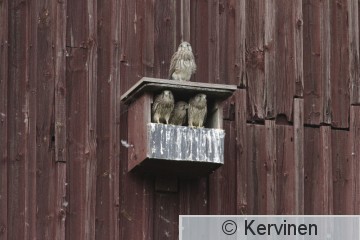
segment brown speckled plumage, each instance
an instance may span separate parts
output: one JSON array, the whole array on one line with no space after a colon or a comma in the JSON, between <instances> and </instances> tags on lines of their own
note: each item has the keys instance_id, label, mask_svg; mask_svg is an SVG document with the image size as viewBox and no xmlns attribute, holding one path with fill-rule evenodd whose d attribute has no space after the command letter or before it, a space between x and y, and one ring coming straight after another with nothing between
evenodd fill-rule
<instances>
[{"instance_id":1,"label":"brown speckled plumage","mask_svg":"<svg viewBox=\"0 0 360 240\"><path fill-rule=\"evenodd\" d=\"M168 124L169 123L170 115L174 108L174 98L172 92L168 90L164 90L162 93L156 96L152 107L152 121L156 123L164 123Z\"/></svg>"},{"instance_id":2,"label":"brown speckled plumage","mask_svg":"<svg viewBox=\"0 0 360 240\"><path fill-rule=\"evenodd\" d=\"M188 81L190 80L192 73L193 75L196 71L196 66L194 57L191 46L188 42L182 42L179 46L177 52L175 52L171 59L169 74L169 79Z\"/></svg>"},{"instance_id":3,"label":"brown speckled plumage","mask_svg":"<svg viewBox=\"0 0 360 240\"><path fill-rule=\"evenodd\" d=\"M188 119L188 123L189 127L203 127L206 118L207 112L207 104L206 95L204 94L198 94L189 100Z\"/></svg>"},{"instance_id":4,"label":"brown speckled plumage","mask_svg":"<svg viewBox=\"0 0 360 240\"><path fill-rule=\"evenodd\" d=\"M174 109L171 114L170 118L169 123L175 125L183 125L186 121L186 117L187 113L188 105L187 103L183 101L178 101L180 102L176 102Z\"/></svg>"}]
</instances>

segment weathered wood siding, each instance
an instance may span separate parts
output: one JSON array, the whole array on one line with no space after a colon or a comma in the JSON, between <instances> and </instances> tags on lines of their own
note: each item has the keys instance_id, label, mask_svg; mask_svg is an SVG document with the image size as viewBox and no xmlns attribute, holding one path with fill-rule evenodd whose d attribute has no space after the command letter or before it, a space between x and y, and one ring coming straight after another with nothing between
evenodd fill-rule
<instances>
[{"instance_id":1,"label":"weathered wood siding","mask_svg":"<svg viewBox=\"0 0 360 240\"><path fill-rule=\"evenodd\" d=\"M57 0L1 0L0 5L0 239L178 239L178 214L360 214L360 117L359 4L358 0L145 0ZM120 104L120 96L142 77L167 78L170 59L182 38L192 44L198 67L193 81L236 85L240 87L224 106L224 128L226 132L224 154L225 165L209 176L196 179L178 179L176 187L171 191L163 191L155 186L166 181L152 176L127 173L127 149L119 140L128 140L127 107Z\"/></svg>"}]
</instances>

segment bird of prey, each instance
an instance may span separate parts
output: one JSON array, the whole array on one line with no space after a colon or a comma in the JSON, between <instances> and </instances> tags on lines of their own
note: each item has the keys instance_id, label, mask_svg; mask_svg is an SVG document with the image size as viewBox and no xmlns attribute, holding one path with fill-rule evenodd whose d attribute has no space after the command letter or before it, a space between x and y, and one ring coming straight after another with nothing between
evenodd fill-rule
<instances>
[{"instance_id":1,"label":"bird of prey","mask_svg":"<svg viewBox=\"0 0 360 240\"><path fill-rule=\"evenodd\" d=\"M170 115L174 108L174 98L172 92L168 90L164 90L162 93L156 96L154 102L152 106L152 121L156 123L164 123L168 124L169 123Z\"/></svg>"},{"instance_id":2,"label":"bird of prey","mask_svg":"<svg viewBox=\"0 0 360 240\"><path fill-rule=\"evenodd\" d=\"M192 74L196 72L196 66L194 57L191 46L189 43L184 41L179 46L177 52L175 52L171 59L169 74L169 79L187 81L191 80L190 79Z\"/></svg>"},{"instance_id":3,"label":"bird of prey","mask_svg":"<svg viewBox=\"0 0 360 240\"><path fill-rule=\"evenodd\" d=\"M206 95L201 93L194 96L194 97L189 100L188 119L188 123L189 127L203 127L207 113L207 104Z\"/></svg>"},{"instance_id":4,"label":"bird of prey","mask_svg":"<svg viewBox=\"0 0 360 240\"><path fill-rule=\"evenodd\" d=\"M178 101L180 102L176 102L174 109L171 114L170 118L169 123L175 125L183 125L186 121L186 117L188 106L188 104L187 103L183 101Z\"/></svg>"}]
</instances>

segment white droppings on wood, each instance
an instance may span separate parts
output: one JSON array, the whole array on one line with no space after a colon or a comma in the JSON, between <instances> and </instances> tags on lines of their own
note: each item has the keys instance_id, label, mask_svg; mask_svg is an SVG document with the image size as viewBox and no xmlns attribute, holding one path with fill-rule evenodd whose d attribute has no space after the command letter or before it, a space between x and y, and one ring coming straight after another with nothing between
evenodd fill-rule
<instances>
[{"instance_id":1,"label":"white droppings on wood","mask_svg":"<svg viewBox=\"0 0 360 240\"><path fill-rule=\"evenodd\" d=\"M167 223L171 223L171 221L163 216L161 215L159 215L160 218Z\"/></svg>"},{"instance_id":2,"label":"white droppings on wood","mask_svg":"<svg viewBox=\"0 0 360 240\"><path fill-rule=\"evenodd\" d=\"M121 140L122 147L123 146L127 148L133 147L133 145L128 143L126 140Z\"/></svg>"}]
</instances>

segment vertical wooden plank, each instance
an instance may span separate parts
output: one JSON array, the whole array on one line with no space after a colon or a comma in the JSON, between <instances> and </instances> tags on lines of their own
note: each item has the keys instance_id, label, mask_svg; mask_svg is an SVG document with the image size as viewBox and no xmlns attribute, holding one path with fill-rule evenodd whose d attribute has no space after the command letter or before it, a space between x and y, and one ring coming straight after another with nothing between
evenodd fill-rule
<instances>
[{"instance_id":1,"label":"vertical wooden plank","mask_svg":"<svg viewBox=\"0 0 360 240\"><path fill-rule=\"evenodd\" d=\"M333 214L333 187L332 154L332 145L331 128L328 126L322 126L319 128L305 128L304 135L305 145L304 143L305 179L305 192L307 193L304 198L305 199L304 214Z\"/></svg>"},{"instance_id":2,"label":"vertical wooden plank","mask_svg":"<svg viewBox=\"0 0 360 240\"><path fill-rule=\"evenodd\" d=\"M360 106L351 106L350 123L350 130L349 134L351 162L352 166L351 165L353 177L353 187L352 191L353 193L353 197L352 201L353 211L351 214L360 214L360 173L359 175L360 167L360 147L359 149L360 143Z\"/></svg>"},{"instance_id":3,"label":"vertical wooden plank","mask_svg":"<svg viewBox=\"0 0 360 240\"><path fill-rule=\"evenodd\" d=\"M54 216L56 216L54 231L54 239L59 240L65 240L65 229L66 211L68 204L66 200L66 167L65 163L67 160L67 139L66 116L66 22L67 16L66 18L67 0L54 3L52 5L55 23L55 31L51 31L55 40L54 54L53 54L55 61L54 65L55 79L55 124L55 162L57 163L55 167L55 199Z\"/></svg>"},{"instance_id":4,"label":"vertical wooden plank","mask_svg":"<svg viewBox=\"0 0 360 240\"><path fill-rule=\"evenodd\" d=\"M176 193L156 193L155 197L154 222L154 235L153 239L163 240L174 239L178 239L178 221L179 217L178 208L178 197ZM142 239L148 239L147 237Z\"/></svg>"},{"instance_id":5,"label":"vertical wooden plank","mask_svg":"<svg viewBox=\"0 0 360 240\"><path fill-rule=\"evenodd\" d=\"M55 77L55 141L55 162L66 162L66 81L65 77L66 73L66 13L67 4L66 1L61 1L56 4L52 4L53 12L54 16L53 17L55 22L53 24L55 31L52 31L54 42L55 42L54 51L55 67L54 65Z\"/></svg>"},{"instance_id":6,"label":"vertical wooden plank","mask_svg":"<svg viewBox=\"0 0 360 240\"><path fill-rule=\"evenodd\" d=\"M350 214L354 214L354 203L353 205L354 197L354 176L352 163L351 158L349 151L351 147L349 143L349 132L342 130L332 130L331 133L332 162L333 186L333 213L339 215Z\"/></svg>"},{"instance_id":7,"label":"vertical wooden plank","mask_svg":"<svg viewBox=\"0 0 360 240\"><path fill-rule=\"evenodd\" d=\"M277 171L278 167L277 166L278 162L277 155L277 146L276 129L275 120L265 120L265 125L266 147L265 145L266 151L266 161L265 165L266 171L266 214L277 214L277 176L278 175Z\"/></svg>"},{"instance_id":8,"label":"vertical wooden plank","mask_svg":"<svg viewBox=\"0 0 360 240\"><path fill-rule=\"evenodd\" d=\"M28 11L27 20L29 24L26 29L28 46L27 64L28 72L27 71L25 103L26 107L21 110L25 113L24 122L26 126L27 141L26 152L27 157L25 157L26 165L25 170L26 174L25 185L25 196L26 200L25 211L25 215L26 219L25 226L27 225L26 238L33 239L37 237L38 229L36 224L37 214L37 210L33 206L37 205L37 180L37 164L38 157L37 148L39 132L38 121L38 111L41 111L38 105L41 94L36 93L39 87L40 74L38 52L39 54L39 26L42 24L38 22L42 12L39 9L41 1L30 2ZM43 66L41 74L43 74L42 79L46 79L49 80L49 86L52 87L51 91L53 94L53 82L48 71L53 69L47 66ZM31 31L28 29L34 29Z\"/></svg>"},{"instance_id":9,"label":"vertical wooden plank","mask_svg":"<svg viewBox=\"0 0 360 240\"><path fill-rule=\"evenodd\" d=\"M294 131L292 126L280 125L276 125L276 165L277 169L276 182L276 192L277 196L276 203L276 214L295 214L297 210L296 207L296 179L296 172L294 154Z\"/></svg>"},{"instance_id":10,"label":"vertical wooden plank","mask_svg":"<svg viewBox=\"0 0 360 240\"><path fill-rule=\"evenodd\" d=\"M320 50L321 77L320 75L321 83L321 109L322 107L320 123L332 124L331 123L332 114L331 109L331 64L331 54L332 50L331 39L331 28L330 24L331 20L330 13L330 7L331 1L320 1L320 30L319 28L321 45Z\"/></svg>"},{"instance_id":11,"label":"vertical wooden plank","mask_svg":"<svg viewBox=\"0 0 360 240\"><path fill-rule=\"evenodd\" d=\"M155 29L155 2L151 0L144 0L145 7L144 28L143 30L144 32L143 44L142 49L143 49L142 56L142 62L144 66L144 73L143 71L144 76L150 77L154 77L153 75L154 65L154 61L155 37L154 33Z\"/></svg>"},{"instance_id":12,"label":"vertical wooden plank","mask_svg":"<svg viewBox=\"0 0 360 240\"><path fill-rule=\"evenodd\" d=\"M248 120L259 119L264 119L265 117L265 75L268 79L268 75L272 72L265 72L265 69L272 69L267 65L272 64L269 53L265 52L264 45L265 45L264 41L267 41L266 46L272 41L271 37L266 32L264 40L265 23L267 23L266 28L268 28L270 23L268 18L263 16L269 16L265 12L265 7L263 2L257 1L247 1L245 6L246 10L246 68L248 100L247 103L249 110ZM266 1L267 4L270 1ZM270 89L266 91L272 90Z\"/></svg>"},{"instance_id":13,"label":"vertical wooden plank","mask_svg":"<svg viewBox=\"0 0 360 240\"><path fill-rule=\"evenodd\" d=\"M27 49L28 53L25 60L26 62L25 79L26 89L24 93L25 103L22 110L24 118L26 145L24 146L26 154L24 158L25 162L25 184L24 188L25 204L25 222L26 230L25 234L26 238L35 238L37 233L36 224L36 192L37 188L36 183L37 158L36 153L36 146L37 128L36 124L37 120L37 108L36 103L37 94L35 94L37 87L37 73L36 69L37 63L36 53L38 48L36 44L37 38L36 30L29 33L27 29L36 29L36 20L37 8L38 2L28 4L27 15L27 19L28 25L26 31L26 45L31 46Z\"/></svg>"},{"instance_id":14,"label":"vertical wooden plank","mask_svg":"<svg viewBox=\"0 0 360 240\"><path fill-rule=\"evenodd\" d=\"M9 40L8 36L9 4L7 0L4 0L0 5L0 26L2 26L0 32L0 135L2 136L0 139L0 213L0 240L8 240L8 218L7 220L8 207L8 151L7 147L8 143L8 86L8 56Z\"/></svg>"},{"instance_id":15,"label":"vertical wooden plank","mask_svg":"<svg viewBox=\"0 0 360 240\"><path fill-rule=\"evenodd\" d=\"M330 7L330 1L310 1L306 0L303 2L304 20L304 100L305 124L318 125L321 123L331 124L331 118L332 114L331 109L331 86L330 82L331 54L331 50Z\"/></svg>"},{"instance_id":16,"label":"vertical wooden plank","mask_svg":"<svg viewBox=\"0 0 360 240\"><path fill-rule=\"evenodd\" d=\"M318 58L321 71L319 76L315 75L316 82L313 81L314 77L308 75L316 73L316 69L309 71L316 65L310 61L304 61L307 74L310 88L304 89L308 96L305 96L305 107L306 123L313 124L318 124L317 119L319 114L319 121L325 123L341 128L348 128L348 122L349 110L347 106L349 102L349 92L348 87L349 83L348 70L349 59L348 52L348 42L349 36L347 30L347 5L345 1L339 2L319 1L321 2L308 2L305 8L306 15L305 24L307 30L305 36L305 58L310 59L315 58L314 61ZM317 108L319 95L321 99L321 109ZM315 49L310 52L306 50ZM316 83L321 82L320 86ZM323 44L319 45L320 41Z\"/></svg>"},{"instance_id":17,"label":"vertical wooden plank","mask_svg":"<svg viewBox=\"0 0 360 240\"><path fill-rule=\"evenodd\" d=\"M230 3L223 0L219 0L219 5L217 15L218 13L218 21L219 21L218 25L223 27L219 27L218 31L218 49L219 47L218 64L219 80L224 84L228 84L231 79L234 79L232 62L234 62L235 53L234 48L235 50L234 22L234 18L231 18L234 14L230 14L232 10L229 5Z\"/></svg>"},{"instance_id":18,"label":"vertical wooden plank","mask_svg":"<svg viewBox=\"0 0 360 240\"><path fill-rule=\"evenodd\" d=\"M209 82L209 51L208 47L209 41L209 20L210 14L208 11L210 2L204 1L191 1L191 10L192 8L191 18L194 25L191 28L191 33L190 33L193 45L193 50L197 66L197 70L193 81L200 82Z\"/></svg>"},{"instance_id":19,"label":"vertical wooden plank","mask_svg":"<svg viewBox=\"0 0 360 240\"><path fill-rule=\"evenodd\" d=\"M263 85L265 98L263 100L264 108L264 115L263 117L268 119L276 117L276 97L277 77L276 52L277 48L276 25L276 1L270 0L265 2L265 16L264 23L265 21L264 32L264 55L265 59L264 70L264 81Z\"/></svg>"},{"instance_id":20,"label":"vertical wooden plank","mask_svg":"<svg viewBox=\"0 0 360 240\"><path fill-rule=\"evenodd\" d=\"M72 239L76 239L84 237L91 239L94 235L95 221L94 215L95 211L95 192L96 166L95 157L96 141L95 128L93 128L94 120L95 116L90 113L89 105L93 105L88 100L89 95L96 98L93 94L93 86L89 86L94 80L88 79L87 73L85 66L87 60L83 61L80 56L88 56L87 50L69 50L72 59L68 61L67 68L68 68L67 77L69 81L67 87L69 95L68 112L69 120L67 124L68 128L68 138L70 142L68 147L69 157L72 163L68 165L68 180L69 184L68 188L69 210L69 216L66 228L69 234L67 238ZM79 72L72 70L72 68L79 69ZM90 82L86 82L87 78Z\"/></svg>"},{"instance_id":21,"label":"vertical wooden plank","mask_svg":"<svg viewBox=\"0 0 360 240\"><path fill-rule=\"evenodd\" d=\"M24 239L29 237L30 225L26 225L28 214L27 210L28 204L27 194L26 192L27 186L28 168L29 158L28 151L29 117L29 91L26 90L29 83L29 68L28 61L29 57L28 44L28 35L26 30L30 25L29 20L30 2L12 1L9 4L9 41L11 45L9 49L8 92L8 187L8 239Z\"/></svg>"},{"instance_id":22,"label":"vertical wooden plank","mask_svg":"<svg viewBox=\"0 0 360 240\"><path fill-rule=\"evenodd\" d=\"M320 143L321 148L320 152L321 160L317 176L319 180L319 190L317 193L319 194L319 198L315 200L317 207L314 211L314 213L319 212L319 214L333 214L333 191L332 160L332 149L331 128L328 126L320 126Z\"/></svg>"},{"instance_id":23,"label":"vertical wooden plank","mask_svg":"<svg viewBox=\"0 0 360 240\"><path fill-rule=\"evenodd\" d=\"M55 82L56 74L55 65L56 53L54 47L57 28L56 27L56 13L51 3L45 0L39 0L36 5L35 22L34 30L36 37L32 47L35 48L35 61L36 65L32 68L36 71L34 77L37 81L36 100L39 104L37 105L36 122L36 174L37 178L36 201L36 205L43 206L37 210L37 219L36 223L38 239L46 239L47 236L54 236L55 227L58 216L56 210L56 177L55 172L56 166L54 156L56 138L55 140L54 97ZM48 104L41 104L46 102Z\"/></svg>"},{"instance_id":24,"label":"vertical wooden plank","mask_svg":"<svg viewBox=\"0 0 360 240\"><path fill-rule=\"evenodd\" d=\"M304 22L303 33L303 50L304 84L304 123L311 125L319 125L322 119L322 70L322 61L321 50L322 44L320 31L321 27L320 21L321 17L321 5L320 1L303 0L303 7L302 5Z\"/></svg>"},{"instance_id":25,"label":"vertical wooden plank","mask_svg":"<svg viewBox=\"0 0 360 240\"><path fill-rule=\"evenodd\" d=\"M234 81L236 82L231 81L231 84L234 84L238 86L243 87L247 86L246 65L246 26L247 22L246 17L246 4L247 4L246 0L241 0L239 1L235 1L235 58L234 64L235 70L235 76ZM231 66L231 62L229 65Z\"/></svg>"},{"instance_id":26,"label":"vertical wooden plank","mask_svg":"<svg viewBox=\"0 0 360 240\"><path fill-rule=\"evenodd\" d=\"M315 210L315 198L316 194L320 194L321 193L316 191L318 191L317 186L319 185L316 181L316 177L319 173L317 172L321 170L317 168L320 162L320 129L318 128L305 127L304 130L304 190L306 193L304 197L304 203L305 201L304 210L304 214L308 215L311 214L316 214Z\"/></svg>"},{"instance_id":27,"label":"vertical wooden plank","mask_svg":"<svg viewBox=\"0 0 360 240\"><path fill-rule=\"evenodd\" d=\"M136 65L137 77L143 77L144 75L145 66L142 62L142 53L146 51L143 48L144 45L143 42L146 41L147 36L145 34L145 29L146 24L144 21L145 15L144 0L135 0L135 14L133 23L136 36L135 41L136 39L136 42L132 42L132 45L135 45L137 51L135 56L137 57L136 60ZM152 49L154 49L154 46L152 46ZM153 34L149 33L151 34L149 35L155 35ZM138 78L135 79L138 80Z\"/></svg>"},{"instance_id":28,"label":"vertical wooden plank","mask_svg":"<svg viewBox=\"0 0 360 240\"><path fill-rule=\"evenodd\" d=\"M248 190L247 177L247 167L248 163L247 156L247 131L246 116L247 118L246 90L237 90L234 95L235 107L235 121L236 147L236 181L237 203L236 214L248 214L248 203L247 194Z\"/></svg>"},{"instance_id":29,"label":"vertical wooden plank","mask_svg":"<svg viewBox=\"0 0 360 240\"><path fill-rule=\"evenodd\" d=\"M37 120L38 100L36 91L38 83L36 66L38 61L36 57L37 46L33 46L30 48L28 62L29 68L28 77L26 99L26 108L24 121L27 125L26 134L27 132L27 142L26 149L27 155L25 173L26 171L25 198L26 198L25 213L26 219L25 226L27 226L26 238L36 238L37 234L36 221L37 213L36 209L31 206L37 205L37 149L36 151L38 133ZM29 46L37 41L36 31L29 33ZM29 16L36 16L36 5L32 5ZM36 29L36 17L32 17L31 22L31 27L29 28Z\"/></svg>"},{"instance_id":30,"label":"vertical wooden plank","mask_svg":"<svg viewBox=\"0 0 360 240\"><path fill-rule=\"evenodd\" d=\"M117 28L118 6L116 1L113 1L108 4L97 3L99 21L97 26L98 36L98 70L97 112L97 157L96 208L96 218L95 239L118 239L118 235L119 231L118 227L119 201L118 191L119 185L118 161L120 142L119 129L119 122L117 119L120 107L120 103L117 97L120 89L118 87L120 79L118 73L118 67L116 59L119 50L118 46L118 32Z\"/></svg>"},{"instance_id":31,"label":"vertical wooden plank","mask_svg":"<svg viewBox=\"0 0 360 240\"><path fill-rule=\"evenodd\" d=\"M236 182L234 181L236 178L236 159L233 155L234 152L236 152L236 129L234 121L224 121L224 128L226 133L224 145L226 146L224 151L224 165L209 176L209 214L215 215L220 214L233 214L236 210Z\"/></svg>"},{"instance_id":32,"label":"vertical wooden plank","mask_svg":"<svg viewBox=\"0 0 360 240\"><path fill-rule=\"evenodd\" d=\"M295 214L304 214L304 155L304 99L294 98L294 127L293 125L294 132L294 158L295 166L294 164L295 174L295 207L294 205L295 210Z\"/></svg>"},{"instance_id":33,"label":"vertical wooden plank","mask_svg":"<svg viewBox=\"0 0 360 240\"><path fill-rule=\"evenodd\" d=\"M66 63L67 95L67 112L68 120L67 124L68 154L68 158L69 162L67 172L69 173L67 177L69 209L66 225L66 238L71 239L95 239L95 211L96 189L96 108L97 97L96 95L97 87L97 61L96 57L97 49L97 34L96 30L97 16L97 7L95 1L85 1L67 2L67 51L69 56Z\"/></svg>"},{"instance_id":34,"label":"vertical wooden plank","mask_svg":"<svg viewBox=\"0 0 360 240\"><path fill-rule=\"evenodd\" d=\"M128 239L133 237L135 239L158 239L153 237L153 231L160 231L159 226L154 225L153 221L155 214L153 209L154 179L147 177L142 177L131 173L127 173L126 166L121 163L120 169L122 175L120 181L121 182L120 191L120 238Z\"/></svg>"},{"instance_id":35,"label":"vertical wooden plank","mask_svg":"<svg viewBox=\"0 0 360 240\"><path fill-rule=\"evenodd\" d=\"M121 49L120 60L121 64L120 67L120 71L123 72L126 77L126 81L121 81L121 95L125 92L142 77L141 68L139 64L141 63L141 53L142 51L140 45L140 32L138 26L138 21L136 11L136 1L132 0L126 0L120 1L121 31L121 38L120 45ZM154 32L149 34L155 34Z\"/></svg>"},{"instance_id":36,"label":"vertical wooden plank","mask_svg":"<svg viewBox=\"0 0 360 240\"><path fill-rule=\"evenodd\" d=\"M245 16L238 16L245 12L245 4L243 0L241 2L233 0L227 1L219 0L219 27L219 38L219 75L222 83L228 84L232 84L243 87L246 85L245 66Z\"/></svg>"},{"instance_id":37,"label":"vertical wooden plank","mask_svg":"<svg viewBox=\"0 0 360 240\"><path fill-rule=\"evenodd\" d=\"M190 0L181 0L181 14L180 18L181 24L181 38L183 41L187 41L190 42L190 31L191 15Z\"/></svg>"},{"instance_id":38,"label":"vertical wooden plank","mask_svg":"<svg viewBox=\"0 0 360 240\"><path fill-rule=\"evenodd\" d=\"M189 12L190 10L190 14L189 16L191 20L190 23L190 30L189 37L190 35L189 42L191 43L193 52L197 66L197 73L198 71L198 57L197 50L198 52L197 45L197 37L199 37L195 34L201 29L197 28L198 25L197 20L198 22L197 14L198 6L197 8L198 1L190 1L190 7ZM195 75L192 80L192 81L196 81L197 76L196 72Z\"/></svg>"},{"instance_id":39,"label":"vertical wooden plank","mask_svg":"<svg viewBox=\"0 0 360 240\"><path fill-rule=\"evenodd\" d=\"M208 177L203 177L198 179L181 179L179 182L179 214L184 215L204 215L208 214L208 207L209 203L208 198Z\"/></svg>"},{"instance_id":40,"label":"vertical wooden plank","mask_svg":"<svg viewBox=\"0 0 360 240\"><path fill-rule=\"evenodd\" d=\"M281 0L279 1L275 1L271 8L274 8L271 14L273 14L275 27L271 28L274 32L272 34L274 38L274 48L269 50L269 51L273 50L275 57L274 69L270 69L267 71L272 71L276 74L266 79L267 88L275 88L274 92L269 92L266 101L270 105L268 113L273 107L274 111L272 115L267 115L267 117L275 117L280 114L284 114L290 122L291 120L293 109L293 98L296 94L295 87L296 81L298 81L297 76L296 62L295 57L300 57L296 53L297 40L295 36L296 35L295 10L298 5L297 1L291 1ZM303 62L300 58L298 61ZM273 97L269 95L273 93ZM296 10L301 11L301 8Z\"/></svg>"},{"instance_id":41,"label":"vertical wooden plank","mask_svg":"<svg viewBox=\"0 0 360 240\"><path fill-rule=\"evenodd\" d=\"M339 128L349 128L350 104L350 93L349 88L350 84L349 65L349 24L348 13L347 0L341 0L339 1L332 1L330 6L331 10L331 20L330 24L331 28L331 70L330 74L331 82L331 126Z\"/></svg>"},{"instance_id":42,"label":"vertical wooden plank","mask_svg":"<svg viewBox=\"0 0 360 240\"><path fill-rule=\"evenodd\" d=\"M209 77L207 82L212 83L221 83L222 79L220 79L220 74L219 70L220 64L220 56L219 29L220 31L219 24L220 19L219 12L219 0L208 0L208 13L207 26L209 30L208 34L208 65ZM199 16L202 17L204 16Z\"/></svg>"},{"instance_id":43,"label":"vertical wooden plank","mask_svg":"<svg viewBox=\"0 0 360 240\"><path fill-rule=\"evenodd\" d=\"M155 2L155 51L154 49L155 63L154 76L158 78L163 78L167 79L169 76L169 70L171 57L176 50L179 43L176 42L176 1L172 0L160 0Z\"/></svg>"},{"instance_id":44,"label":"vertical wooden plank","mask_svg":"<svg viewBox=\"0 0 360 240\"><path fill-rule=\"evenodd\" d=\"M184 14L186 15L187 13L184 12L184 0L179 0L181 1L175 1L175 14L174 12L175 16L175 37L176 41L180 43L182 41L184 29ZM188 13L190 16L190 12ZM188 41L188 42L192 43L189 41ZM189 36L190 38L190 35Z\"/></svg>"},{"instance_id":45,"label":"vertical wooden plank","mask_svg":"<svg viewBox=\"0 0 360 240\"><path fill-rule=\"evenodd\" d=\"M350 86L350 104L360 104L360 79L359 70L360 66L359 59L359 50L360 52L359 45L359 1L347 0L348 14L349 27L347 28L349 36L349 64Z\"/></svg>"},{"instance_id":46,"label":"vertical wooden plank","mask_svg":"<svg viewBox=\"0 0 360 240\"><path fill-rule=\"evenodd\" d=\"M266 141L268 137L266 132L266 128L262 125L247 125L247 137L248 141L247 148L247 162L248 160L247 169L248 173L247 176L248 192L247 194L248 210L247 214L265 214L269 211L267 208L267 171L266 154L267 156L266 147L267 143Z\"/></svg>"},{"instance_id":47,"label":"vertical wooden plank","mask_svg":"<svg viewBox=\"0 0 360 240\"><path fill-rule=\"evenodd\" d=\"M116 1L115 10L115 15L113 19L114 28L113 35L114 42L117 43L113 53L113 69L112 73L113 79L111 89L112 91L110 103L115 104L109 107L113 110L112 115L112 124L114 125L111 131L111 140L110 144L112 147L112 152L113 166L111 167L114 173L113 178L113 185L110 187L112 191L112 195L114 200L109 203L115 205L112 207L117 209L113 212L111 217L114 224L113 228L114 240L120 236L119 215L120 217L120 150L120 133L121 107L120 98L119 98L121 91L120 84L121 80L120 67L120 47L119 45L121 37L121 25L120 21L121 17L121 5L119 1Z\"/></svg>"},{"instance_id":48,"label":"vertical wooden plank","mask_svg":"<svg viewBox=\"0 0 360 240\"><path fill-rule=\"evenodd\" d=\"M65 228L66 222L66 216L68 204L68 201L66 201L66 189L67 185L68 185L66 181L67 175L67 168L66 164L62 163L58 163L57 162L55 171L56 169L55 177L56 181L55 190L55 209L54 207L55 212L54 216L56 216L56 219L54 233L54 239L59 240L65 240L66 233Z\"/></svg>"},{"instance_id":49,"label":"vertical wooden plank","mask_svg":"<svg viewBox=\"0 0 360 240\"><path fill-rule=\"evenodd\" d=\"M303 97L304 93L304 71L303 62L304 62L303 53L303 10L302 8L303 0L292 1L293 12L292 19L292 23L291 28L294 28L294 52L295 70L294 74L295 78L295 96L299 97Z\"/></svg>"},{"instance_id":50,"label":"vertical wooden plank","mask_svg":"<svg viewBox=\"0 0 360 240\"><path fill-rule=\"evenodd\" d=\"M333 214L333 188L332 167L331 128L328 126L321 126L319 134L319 157L318 161L314 162L312 173L313 175L313 192L312 190L313 198L313 214Z\"/></svg>"}]
</instances>

